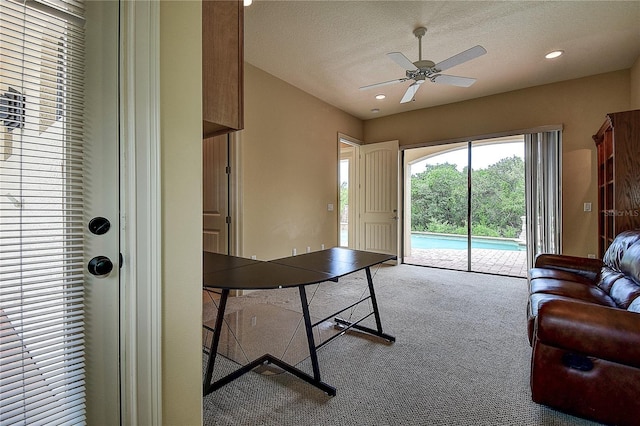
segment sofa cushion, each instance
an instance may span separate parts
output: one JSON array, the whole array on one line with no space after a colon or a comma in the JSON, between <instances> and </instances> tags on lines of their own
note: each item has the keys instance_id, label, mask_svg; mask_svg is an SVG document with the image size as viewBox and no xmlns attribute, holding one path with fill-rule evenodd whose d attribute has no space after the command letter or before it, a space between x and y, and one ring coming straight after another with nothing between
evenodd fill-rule
<instances>
[{"instance_id":1,"label":"sofa cushion","mask_svg":"<svg viewBox=\"0 0 640 426\"><path fill-rule=\"evenodd\" d=\"M627 249L634 244L640 241L640 232L637 230L630 230L628 231L624 231L618 234L603 256L603 262L609 267L620 272L621 269L620 264Z\"/></svg>"},{"instance_id":2,"label":"sofa cushion","mask_svg":"<svg viewBox=\"0 0 640 426\"><path fill-rule=\"evenodd\" d=\"M593 303L605 306L618 307L612 298L604 291L596 286L576 282L547 278L538 278L530 280L530 293L541 293L550 294L567 297L576 300Z\"/></svg>"},{"instance_id":3,"label":"sofa cushion","mask_svg":"<svg viewBox=\"0 0 640 426\"><path fill-rule=\"evenodd\" d=\"M628 277L634 280L636 284L640 285L640 242L638 242L629 247L625 252L621 261L620 266L620 270Z\"/></svg>"},{"instance_id":4,"label":"sofa cushion","mask_svg":"<svg viewBox=\"0 0 640 426\"><path fill-rule=\"evenodd\" d=\"M538 268L534 267L529 270L529 279L544 278L549 278L578 282L586 284L593 284L593 280L579 274L564 270L541 267Z\"/></svg>"},{"instance_id":5,"label":"sofa cushion","mask_svg":"<svg viewBox=\"0 0 640 426\"><path fill-rule=\"evenodd\" d=\"M616 281L625 276L622 272L612 269L605 265L602 269L599 281L597 285L604 291L609 294L613 285Z\"/></svg>"},{"instance_id":6,"label":"sofa cushion","mask_svg":"<svg viewBox=\"0 0 640 426\"><path fill-rule=\"evenodd\" d=\"M640 288L635 281L624 276L615 281L609 293L610 297L613 299L617 306L624 309L628 309L629 305L640 295Z\"/></svg>"},{"instance_id":7,"label":"sofa cushion","mask_svg":"<svg viewBox=\"0 0 640 426\"><path fill-rule=\"evenodd\" d=\"M629 311L637 313L640 313L640 297L638 297L631 303L627 309Z\"/></svg>"}]
</instances>

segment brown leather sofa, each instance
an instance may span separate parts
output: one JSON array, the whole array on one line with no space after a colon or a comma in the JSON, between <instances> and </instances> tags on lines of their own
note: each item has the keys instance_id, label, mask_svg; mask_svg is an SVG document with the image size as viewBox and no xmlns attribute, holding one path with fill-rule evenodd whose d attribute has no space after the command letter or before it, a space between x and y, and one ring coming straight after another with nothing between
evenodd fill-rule
<instances>
[{"instance_id":1,"label":"brown leather sofa","mask_svg":"<svg viewBox=\"0 0 640 426\"><path fill-rule=\"evenodd\" d=\"M529 272L528 335L533 348L530 383L533 401L573 414L608 424L625 425L640 425L640 229L619 234L606 252L603 260L545 254L537 257L534 267Z\"/></svg>"}]
</instances>

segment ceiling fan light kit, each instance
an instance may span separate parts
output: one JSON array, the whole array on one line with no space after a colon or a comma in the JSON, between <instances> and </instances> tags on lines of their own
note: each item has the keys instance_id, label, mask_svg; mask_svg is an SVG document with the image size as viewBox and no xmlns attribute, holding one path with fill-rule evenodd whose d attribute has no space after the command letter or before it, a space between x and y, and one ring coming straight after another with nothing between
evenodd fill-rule
<instances>
[{"instance_id":1,"label":"ceiling fan light kit","mask_svg":"<svg viewBox=\"0 0 640 426\"><path fill-rule=\"evenodd\" d=\"M433 83L451 85L461 87L470 87L476 80L473 78L441 74L441 72L488 53L482 46L475 46L436 64L432 61L422 59L422 38L427 32L427 27L418 27L412 32L418 40L419 58L417 62L411 62L402 52L391 52L386 55L405 70L405 77L380 83L364 86L359 89L362 90L403 82L410 80L414 81L407 89L400 103L405 103L413 100L421 84L428 80Z\"/></svg>"}]
</instances>

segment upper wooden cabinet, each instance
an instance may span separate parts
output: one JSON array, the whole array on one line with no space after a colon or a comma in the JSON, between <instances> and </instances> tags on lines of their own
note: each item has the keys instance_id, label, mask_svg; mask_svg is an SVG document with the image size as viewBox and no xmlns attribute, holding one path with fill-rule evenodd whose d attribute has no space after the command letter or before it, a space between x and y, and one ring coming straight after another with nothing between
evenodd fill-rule
<instances>
[{"instance_id":1,"label":"upper wooden cabinet","mask_svg":"<svg viewBox=\"0 0 640 426\"><path fill-rule=\"evenodd\" d=\"M629 111L609 114L597 133L593 138L597 146L598 172L598 186L599 254L601 258L617 234L625 230L640 228L640 110Z\"/></svg>"},{"instance_id":2,"label":"upper wooden cabinet","mask_svg":"<svg viewBox=\"0 0 640 426\"><path fill-rule=\"evenodd\" d=\"M202 27L203 35L202 39L203 89L203 138L223 134L243 128L243 63L244 59L243 48L243 1L202 0Z\"/></svg>"}]
</instances>

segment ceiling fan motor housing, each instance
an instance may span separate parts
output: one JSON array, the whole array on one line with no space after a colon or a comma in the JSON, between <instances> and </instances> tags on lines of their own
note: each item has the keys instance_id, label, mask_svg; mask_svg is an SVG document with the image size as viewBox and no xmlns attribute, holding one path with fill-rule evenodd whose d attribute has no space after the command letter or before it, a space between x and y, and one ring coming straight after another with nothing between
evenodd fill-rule
<instances>
[{"instance_id":1,"label":"ceiling fan motor housing","mask_svg":"<svg viewBox=\"0 0 640 426\"><path fill-rule=\"evenodd\" d=\"M407 78L417 80L424 80L438 73L438 71L434 69L435 63L429 60L420 60L413 63L419 69L415 70L406 70L406 74Z\"/></svg>"}]
</instances>

